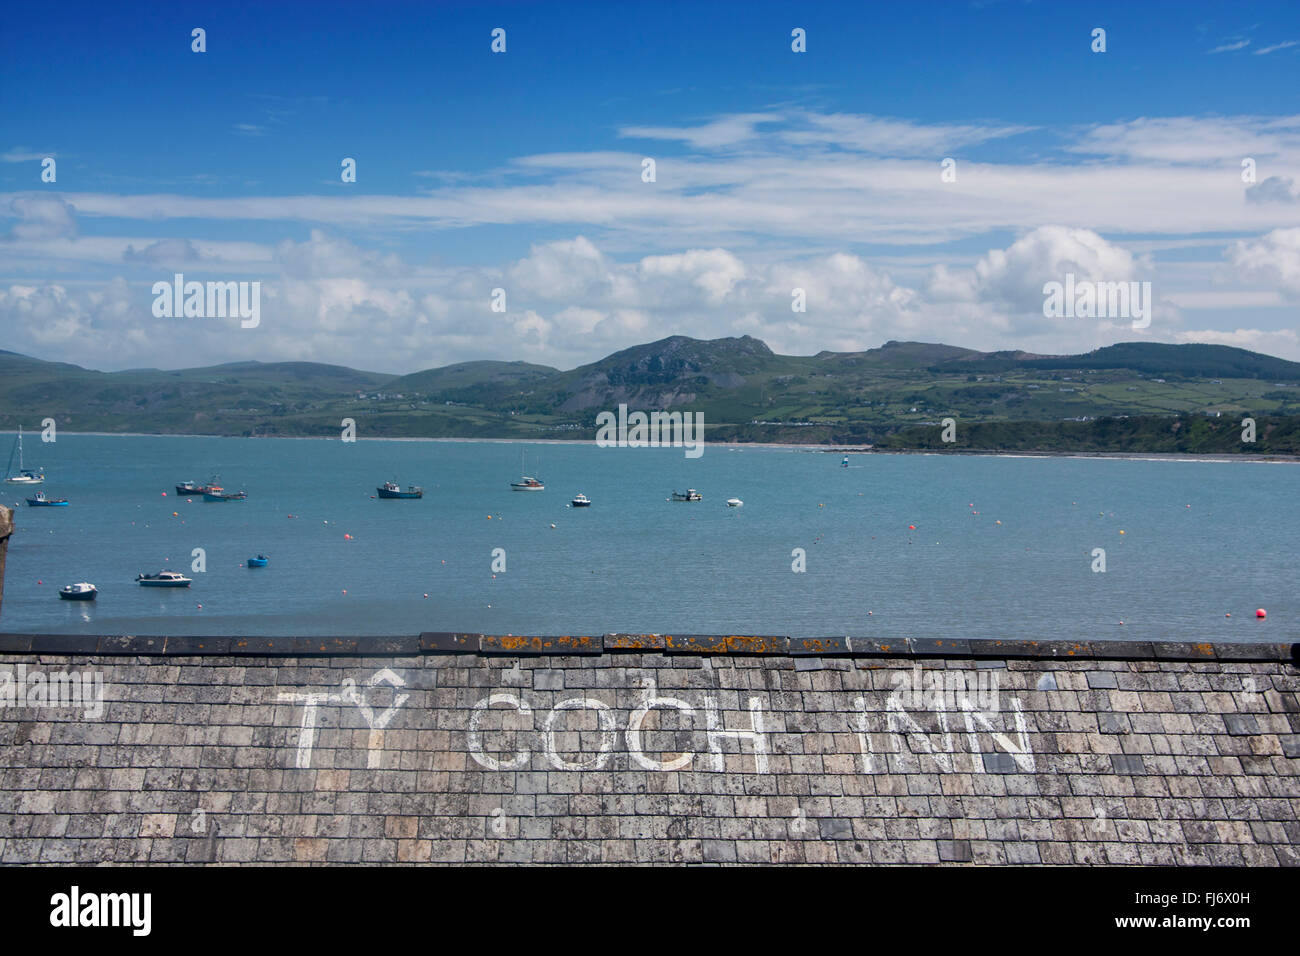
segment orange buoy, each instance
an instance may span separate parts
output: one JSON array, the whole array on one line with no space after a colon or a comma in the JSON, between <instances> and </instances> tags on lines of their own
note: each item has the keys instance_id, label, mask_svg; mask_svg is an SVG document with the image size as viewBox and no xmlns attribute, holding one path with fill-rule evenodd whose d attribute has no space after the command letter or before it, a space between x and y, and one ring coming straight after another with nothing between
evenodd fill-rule
<instances>
[{"instance_id":1,"label":"orange buoy","mask_svg":"<svg viewBox=\"0 0 1300 956\"><path fill-rule=\"evenodd\" d=\"M1230 618L1231 616L1231 614L1230 613L1226 613L1225 616L1225 618Z\"/></svg>"},{"instance_id":2,"label":"orange buoy","mask_svg":"<svg viewBox=\"0 0 1300 956\"><path fill-rule=\"evenodd\" d=\"M346 532L344 536L345 540L351 540L352 536Z\"/></svg>"},{"instance_id":3,"label":"orange buoy","mask_svg":"<svg viewBox=\"0 0 1300 956\"><path fill-rule=\"evenodd\" d=\"M1123 535L1127 533L1125 531L1121 529L1119 532L1119 534Z\"/></svg>"},{"instance_id":4,"label":"orange buoy","mask_svg":"<svg viewBox=\"0 0 1300 956\"><path fill-rule=\"evenodd\" d=\"M916 526L914 525L909 525L909 530L916 530Z\"/></svg>"},{"instance_id":5,"label":"orange buoy","mask_svg":"<svg viewBox=\"0 0 1300 956\"><path fill-rule=\"evenodd\" d=\"M1265 609L1261 608L1256 610L1256 618L1260 619L1264 619L1267 617L1267 613Z\"/></svg>"}]
</instances>

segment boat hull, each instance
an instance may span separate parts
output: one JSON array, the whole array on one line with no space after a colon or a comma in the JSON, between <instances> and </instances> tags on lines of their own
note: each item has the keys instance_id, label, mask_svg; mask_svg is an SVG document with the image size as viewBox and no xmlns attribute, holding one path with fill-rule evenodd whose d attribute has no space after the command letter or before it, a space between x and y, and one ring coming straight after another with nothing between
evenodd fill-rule
<instances>
[{"instance_id":1,"label":"boat hull","mask_svg":"<svg viewBox=\"0 0 1300 956\"><path fill-rule=\"evenodd\" d=\"M265 559L261 559L251 558L247 560L247 566L250 568L266 567L269 562Z\"/></svg>"},{"instance_id":2,"label":"boat hull","mask_svg":"<svg viewBox=\"0 0 1300 956\"><path fill-rule=\"evenodd\" d=\"M423 495L422 491L411 492L409 491L400 491L396 492L381 488L377 488L377 493L379 498L388 500L399 499L421 499Z\"/></svg>"},{"instance_id":3,"label":"boat hull","mask_svg":"<svg viewBox=\"0 0 1300 956\"><path fill-rule=\"evenodd\" d=\"M141 579L138 583L143 587L166 588L188 588L192 582L188 580L180 581L167 581L145 580Z\"/></svg>"},{"instance_id":4,"label":"boat hull","mask_svg":"<svg viewBox=\"0 0 1300 956\"><path fill-rule=\"evenodd\" d=\"M512 483L510 488L514 491L522 491L526 492L531 491L544 491L544 485L539 484L535 485L527 484Z\"/></svg>"},{"instance_id":5,"label":"boat hull","mask_svg":"<svg viewBox=\"0 0 1300 956\"><path fill-rule=\"evenodd\" d=\"M97 591L83 592L67 592L60 590L59 595L61 599L73 601L94 601L97 596Z\"/></svg>"},{"instance_id":6,"label":"boat hull","mask_svg":"<svg viewBox=\"0 0 1300 956\"><path fill-rule=\"evenodd\" d=\"M69 502L65 500L47 500L27 499L27 504L32 507L65 507L69 505Z\"/></svg>"},{"instance_id":7,"label":"boat hull","mask_svg":"<svg viewBox=\"0 0 1300 956\"><path fill-rule=\"evenodd\" d=\"M205 502L221 502L245 500L248 496L243 493L221 494L214 494L206 491L203 496Z\"/></svg>"}]
</instances>

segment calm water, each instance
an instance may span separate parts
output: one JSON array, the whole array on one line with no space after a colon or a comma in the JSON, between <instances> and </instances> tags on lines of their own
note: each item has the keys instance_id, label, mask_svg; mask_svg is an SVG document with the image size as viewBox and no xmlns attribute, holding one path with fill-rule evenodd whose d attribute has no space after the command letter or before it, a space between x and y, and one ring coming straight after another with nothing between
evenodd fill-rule
<instances>
[{"instance_id":1,"label":"calm water","mask_svg":"<svg viewBox=\"0 0 1300 956\"><path fill-rule=\"evenodd\" d=\"M629 631L1041 639L1297 640L1300 609L1296 548L1300 538L1296 466L1257 463L863 455L842 469L840 454L709 445L701 459L686 460L680 449L603 449L588 445L386 441L374 442L61 435L56 445L27 440L28 462L46 468L46 494L70 498L68 509L16 507L0 628L9 631L184 634L392 634L439 630L548 634ZM189 590L143 589L134 575L169 567L189 573L194 548L206 549L206 567ZM247 489L248 501L220 504L176 497L173 485L216 473L228 489ZM389 478L425 486L421 501L372 500L376 485ZM542 493L512 493L507 484L520 475L521 449L548 486ZM57 587L85 579L100 587L95 604L58 601ZM700 503L667 503L668 492L690 485L706 496ZM272 558L266 569L247 569L244 560L262 550ZM1105 548L1107 573L1092 572L1093 548ZM791 572L794 548L805 549L807 573ZM507 570L492 576L494 548L505 549ZM578 491L594 500L589 510L566 507ZM0 484L5 503L21 501L21 490ZM1256 607L1268 608L1267 622L1253 620Z\"/></svg>"}]
</instances>

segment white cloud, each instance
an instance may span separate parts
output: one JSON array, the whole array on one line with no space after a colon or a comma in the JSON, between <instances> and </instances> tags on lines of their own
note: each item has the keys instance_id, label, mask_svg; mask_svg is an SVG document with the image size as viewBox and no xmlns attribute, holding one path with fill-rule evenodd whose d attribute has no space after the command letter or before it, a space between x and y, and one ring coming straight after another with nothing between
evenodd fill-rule
<instances>
[{"instance_id":1,"label":"white cloud","mask_svg":"<svg viewBox=\"0 0 1300 956\"><path fill-rule=\"evenodd\" d=\"M1280 50L1300 45L1300 41L1293 40L1289 40L1253 51L1255 55L1265 55Z\"/></svg>"},{"instance_id":2,"label":"white cloud","mask_svg":"<svg viewBox=\"0 0 1300 956\"><path fill-rule=\"evenodd\" d=\"M1228 250L1228 258L1246 279L1270 284L1291 295L1300 295L1300 227L1275 230L1257 239L1236 241Z\"/></svg>"},{"instance_id":3,"label":"white cloud","mask_svg":"<svg viewBox=\"0 0 1300 956\"><path fill-rule=\"evenodd\" d=\"M40 161L48 157L57 158L58 154L53 151L35 151L19 146L6 151L0 154L0 161L8 163L19 163L33 161Z\"/></svg>"},{"instance_id":4,"label":"white cloud","mask_svg":"<svg viewBox=\"0 0 1300 956\"><path fill-rule=\"evenodd\" d=\"M9 205L11 212L20 220L11 230L11 238L24 241L74 237L77 231L73 207L56 196L22 195L13 198Z\"/></svg>"},{"instance_id":5,"label":"white cloud","mask_svg":"<svg viewBox=\"0 0 1300 956\"><path fill-rule=\"evenodd\" d=\"M1239 162L1244 156L1257 158L1293 156L1300 148L1300 114L1282 117L1234 116L1228 117L1145 117L1126 122L1100 125L1086 130L1077 143L1069 147L1071 151L1137 161L1179 164L1192 163Z\"/></svg>"}]
</instances>

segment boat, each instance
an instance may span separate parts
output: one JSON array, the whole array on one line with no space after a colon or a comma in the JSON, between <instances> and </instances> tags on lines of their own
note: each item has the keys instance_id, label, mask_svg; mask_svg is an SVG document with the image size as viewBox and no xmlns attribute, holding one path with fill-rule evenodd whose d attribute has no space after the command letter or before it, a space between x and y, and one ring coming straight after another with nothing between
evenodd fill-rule
<instances>
[{"instance_id":1,"label":"boat","mask_svg":"<svg viewBox=\"0 0 1300 956\"><path fill-rule=\"evenodd\" d=\"M176 493L183 496L188 495L200 495L213 489L220 490L220 486L213 484L206 485L190 481L186 481L175 486Z\"/></svg>"},{"instance_id":2,"label":"boat","mask_svg":"<svg viewBox=\"0 0 1300 956\"><path fill-rule=\"evenodd\" d=\"M269 559L263 554L259 554L255 557L251 557L247 559L247 566L250 568L263 567L267 566Z\"/></svg>"},{"instance_id":3,"label":"boat","mask_svg":"<svg viewBox=\"0 0 1300 956\"><path fill-rule=\"evenodd\" d=\"M738 498L734 497L727 499L726 503L728 507L739 507L743 506L743 501Z\"/></svg>"},{"instance_id":4,"label":"boat","mask_svg":"<svg viewBox=\"0 0 1300 956\"><path fill-rule=\"evenodd\" d=\"M400 485L393 481L389 481L377 488L378 497L382 499L420 499L424 495L421 486L409 485L407 491L402 491Z\"/></svg>"},{"instance_id":5,"label":"boat","mask_svg":"<svg viewBox=\"0 0 1300 956\"><path fill-rule=\"evenodd\" d=\"M49 498L42 492L38 492L32 497L26 499L28 506L39 507L43 506L54 507L68 506L70 502L65 498Z\"/></svg>"},{"instance_id":6,"label":"boat","mask_svg":"<svg viewBox=\"0 0 1300 956\"><path fill-rule=\"evenodd\" d=\"M683 502L694 501L701 501L703 496L694 489L688 489L687 493L672 492L672 496L670 500Z\"/></svg>"},{"instance_id":7,"label":"boat","mask_svg":"<svg viewBox=\"0 0 1300 956\"><path fill-rule=\"evenodd\" d=\"M585 494L579 493L570 502L571 506L575 508L582 507L589 507L591 502Z\"/></svg>"},{"instance_id":8,"label":"boat","mask_svg":"<svg viewBox=\"0 0 1300 956\"><path fill-rule=\"evenodd\" d=\"M187 578L178 572L164 570L154 574L139 574L136 580L141 586L148 587L181 588L188 588L192 582L192 579Z\"/></svg>"},{"instance_id":9,"label":"boat","mask_svg":"<svg viewBox=\"0 0 1300 956\"><path fill-rule=\"evenodd\" d=\"M24 467L21 424L19 424L17 438L6 467L5 483L20 485L34 485L42 483L44 479L43 473L36 473ZM16 475L11 471L15 450L19 460L19 470Z\"/></svg>"},{"instance_id":10,"label":"boat","mask_svg":"<svg viewBox=\"0 0 1300 956\"><path fill-rule=\"evenodd\" d=\"M847 456L842 459L841 467L848 468L849 466L849 460Z\"/></svg>"},{"instance_id":11,"label":"boat","mask_svg":"<svg viewBox=\"0 0 1300 956\"><path fill-rule=\"evenodd\" d=\"M94 585L87 582L70 584L60 589L59 594L60 600L91 601L96 599L97 589Z\"/></svg>"},{"instance_id":12,"label":"boat","mask_svg":"<svg viewBox=\"0 0 1300 956\"><path fill-rule=\"evenodd\" d=\"M221 502L228 501L245 500L247 496L246 492L241 491L229 493L218 487L211 487L203 492L203 497L205 502Z\"/></svg>"},{"instance_id":13,"label":"boat","mask_svg":"<svg viewBox=\"0 0 1300 956\"><path fill-rule=\"evenodd\" d=\"M539 491L544 490L544 483L540 478L532 477L525 474L517 481L510 484L513 491ZM524 454L521 449L521 472L524 472Z\"/></svg>"}]
</instances>

